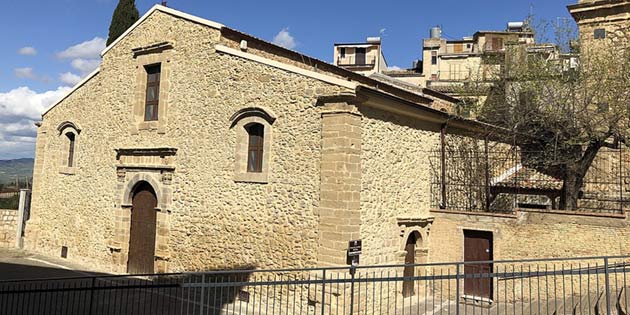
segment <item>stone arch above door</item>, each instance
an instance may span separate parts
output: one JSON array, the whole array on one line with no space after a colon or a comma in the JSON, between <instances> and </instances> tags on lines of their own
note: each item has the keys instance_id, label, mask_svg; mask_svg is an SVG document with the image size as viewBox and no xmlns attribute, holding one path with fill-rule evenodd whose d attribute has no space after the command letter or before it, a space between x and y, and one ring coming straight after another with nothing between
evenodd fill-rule
<instances>
[{"instance_id":1,"label":"stone arch above door","mask_svg":"<svg viewBox=\"0 0 630 315\"><path fill-rule=\"evenodd\" d=\"M168 264L171 258L171 254L169 246L170 224L170 217L172 198L172 184L175 173L175 160L177 149L165 147L157 148L131 148L117 149L117 159L116 172L117 182L115 209L115 225L114 238L108 245L117 272L126 272L129 251L131 210L134 190L139 183L146 182L153 188L157 199L156 216L156 224L157 228L155 258L155 272L168 272Z\"/></svg>"},{"instance_id":2,"label":"stone arch above door","mask_svg":"<svg viewBox=\"0 0 630 315\"><path fill-rule=\"evenodd\" d=\"M406 248L408 239L415 234L416 236L416 242L415 246L416 256L419 260L415 263L425 263L428 258L428 242L430 233L430 229L434 219L433 217L428 217L426 218L399 218L397 219L400 230L400 235L401 237L399 243L398 252L401 260L404 260L407 253Z\"/></svg>"},{"instance_id":3,"label":"stone arch above door","mask_svg":"<svg viewBox=\"0 0 630 315\"><path fill-rule=\"evenodd\" d=\"M167 210L167 201L164 197L165 194L163 185L155 178L157 174L145 173L137 173L130 178L130 179L126 181L123 192L121 200L121 207L131 207L132 203L133 195L136 187L143 182L147 182L153 189L156 195L158 204L157 205L157 209L163 210Z\"/></svg>"}]
</instances>

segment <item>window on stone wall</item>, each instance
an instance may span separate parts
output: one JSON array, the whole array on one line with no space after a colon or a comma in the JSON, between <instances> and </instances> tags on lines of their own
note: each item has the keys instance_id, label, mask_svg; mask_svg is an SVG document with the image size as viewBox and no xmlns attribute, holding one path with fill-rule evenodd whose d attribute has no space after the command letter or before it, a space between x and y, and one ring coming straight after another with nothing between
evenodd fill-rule
<instances>
[{"instance_id":1,"label":"window on stone wall","mask_svg":"<svg viewBox=\"0 0 630 315\"><path fill-rule=\"evenodd\" d=\"M144 119L146 121L154 121L158 120L159 106L160 82L161 66L160 64L145 66L147 75L146 94L145 104Z\"/></svg>"},{"instance_id":2,"label":"window on stone wall","mask_svg":"<svg viewBox=\"0 0 630 315\"><path fill-rule=\"evenodd\" d=\"M60 168L60 172L64 174L72 174L76 171L77 157L77 151L79 136L81 129L75 123L68 121L64 121L57 127L59 139L59 148L58 155Z\"/></svg>"},{"instance_id":3,"label":"window on stone wall","mask_svg":"<svg viewBox=\"0 0 630 315\"><path fill-rule=\"evenodd\" d=\"M606 38L606 30L602 28L599 28L594 30L594 39L602 39Z\"/></svg>"},{"instance_id":4,"label":"window on stone wall","mask_svg":"<svg viewBox=\"0 0 630 315\"><path fill-rule=\"evenodd\" d=\"M75 144L75 134L74 134L70 132L65 134L68 140L67 165L69 167L73 167L74 165Z\"/></svg>"},{"instance_id":5,"label":"window on stone wall","mask_svg":"<svg viewBox=\"0 0 630 315\"><path fill-rule=\"evenodd\" d=\"M262 172L263 157L264 143L264 125L257 123L252 123L245 127L247 131L248 135L248 147L247 172Z\"/></svg>"},{"instance_id":6,"label":"window on stone wall","mask_svg":"<svg viewBox=\"0 0 630 315\"><path fill-rule=\"evenodd\" d=\"M235 182L254 183L267 183L271 169L270 160L272 144L273 127L276 117L269 109L265 109L258 107L246 107L236 112L230 119L232 128L236 137L235 168L234 178Z\"/></svg>"}]
</instances>

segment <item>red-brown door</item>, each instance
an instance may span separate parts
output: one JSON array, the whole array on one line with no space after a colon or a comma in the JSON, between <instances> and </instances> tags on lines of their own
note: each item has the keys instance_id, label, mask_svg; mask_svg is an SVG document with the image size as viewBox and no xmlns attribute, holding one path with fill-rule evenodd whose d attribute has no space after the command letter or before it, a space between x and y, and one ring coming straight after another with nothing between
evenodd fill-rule
<instances>
[{"instance_id":1,"label":"red-brown door","mask_svg":"<svg viewBox=\"0 0 630 315\"><path fill-rule=\"evenodd\" d=\"M154 273L155 239L156 241L156 213L157 199L154 191L148 183L139 184L134 193L132 203L130 236L128 266L128 273L133 274Z\"/></svg>"},{"instance_id":2,"label":"red-brown door","mask_svg":"<svg viewBox=\"0 0 630 315\"><path fill-rule=\"evenodd\" d=\"M406 253L405 260L405 265L411 265L415 264L415 255L417 239L416 233L411 233L408 238L406 244L405 249ZM414 295L414 281L410 279L408 281L407 279L403 281L403 297L409 297ZM403 273L404 277L415 277L415 266L405 266Z\"/></svg>"},{"instance_id":3,"label":"red-brown door","mask_svg":"<svg viewBox=\"0 0 630 315\"><path fill-rule=\"evenodd\" d=\"M490 261L493 259L492 246L492 233L483 231L464 230L464 261L467 262L464 267L464 272L466 276L464 283L464 293L467 295L492 299L492 279L489 274L492 272L492 263L469 264L468 262L479 261Z\"/></svg>"}]
</instances>

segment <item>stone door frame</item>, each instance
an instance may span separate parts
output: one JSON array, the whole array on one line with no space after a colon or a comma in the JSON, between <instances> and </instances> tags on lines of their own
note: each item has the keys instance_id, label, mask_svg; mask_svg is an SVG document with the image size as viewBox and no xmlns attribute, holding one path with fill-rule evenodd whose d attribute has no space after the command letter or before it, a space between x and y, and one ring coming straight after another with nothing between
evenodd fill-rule
<instances>
[{"instance_id":1,"label":"stone door frame","mask_svg":"<svg viewBox=\"0 0 630 315\"><path fill-rule=\"evenodd\" d=\"M160 149L131 149L119 150L118 155L117 175L118 179L117 192L119 198L115 210L115 225L114 238L108 246L112 255L114 270L121 273L126 273L129 254L129 248L131 221L131 210L134 190L139 183L146 182L151 185L157 197L156 216L156 240L154 273L164 273L169 271L170 252L169 247L170 223L170 208L172 200L172 191L171 184L175 168L172 164L176 149L158 148Z\"/></svg>"}]
</instances>

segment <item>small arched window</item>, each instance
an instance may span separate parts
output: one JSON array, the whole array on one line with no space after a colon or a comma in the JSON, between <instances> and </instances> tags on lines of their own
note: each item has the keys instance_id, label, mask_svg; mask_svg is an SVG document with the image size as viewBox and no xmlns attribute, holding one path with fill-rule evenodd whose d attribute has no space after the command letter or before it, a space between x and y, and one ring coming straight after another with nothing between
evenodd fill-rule
<instances>
[{"instance_id":1,"label":"small arched window","mask_svg":"<svg viewBox=\"0 0 630 315\"><path fill-rule=\"evenodd\" d=\"M74 166L74 162L75 142L75 134L70 132L66 133L66 135L68 141L67 164L68 167L72 167Z\"/></svg>"},{"instance_id":2,"label":"small arched window","mask_svg":"<svg viewBox=\"0 0 630 315\"><path fill-rule=\"evenodd\" d=\"M64 121L56 128L59 132L59 158L60 156L59 162L61 167L60 172L64 174L75 174L77 161L76 157L77 146L81 144L76 141L80 141L79 137L81 130L78 125L70 121Z\"/></svg>"},{"instance_id":3,"label":"small arched window","mask_svg":"<svg viewBox=\"0 0 630 315\"><path fill-rule=\"evenodd\" d=\"M238 111L230 118L231 126L235 132L236 140L236 149L234 162L235 168L234 178L235 182L260 183L267 183L271 167L270 162L273 133L273 124L276 119L274 114L267 109L256 107L247 107Z\"/></svg>"},{"instance_id":4,"label":"small arched window","mask_svg":"<svg viewBox=\"0 0 630 315\"><path fill-rule=\"evenodd\" d=\"M259 173L262 172L263 159L264 141L264 126L259 123L252 123L245 127L247 131L248 135L248 148L247 171L250 172L255 172Z\"/></svg>"}]
</instances>

